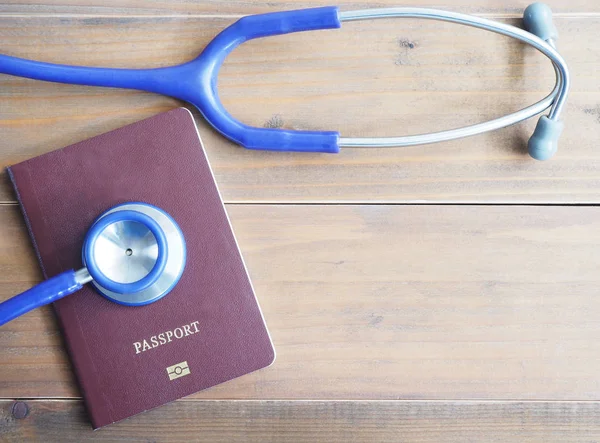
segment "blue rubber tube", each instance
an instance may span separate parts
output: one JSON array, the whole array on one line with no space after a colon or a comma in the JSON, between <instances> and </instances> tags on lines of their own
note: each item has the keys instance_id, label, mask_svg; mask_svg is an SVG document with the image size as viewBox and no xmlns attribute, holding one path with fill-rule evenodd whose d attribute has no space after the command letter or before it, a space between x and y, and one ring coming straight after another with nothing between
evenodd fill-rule
<instances>
[{"instance_id":1,"label":"blue rubber tube","mask_svg":"<svg viewBox=\"0 0 600 443\"><path fill-rule=\"evenodd\" d=\"M220 67L228 54L241 44L252 39L303 31L340 28L337 6L315 8L255 15L243 17L216 36L196 59L178 66L152 69L118 69L78 67L37 62L4 55L0 55L0 73L54 82L144 90L174 97L188 102L197 107L208 122L225 137L247 148L281 151L324 152L339 153L339 133L334 131L301 131L251 127L235 119L225 110L218 97L217 78Z\"/></svg>"},{"instance_id":2,"label":"blue rubber tube","mask_svg":"<svg viewBox=\"0 0 600 443\"><path fill-rule=\"evenodd\" d=\"M5 301L0 304L0 326L36 308L53 302L81 289L82 285L76 281L74 270L69 270L45 281L28 290Z\"/></svg>"}]
</instances>

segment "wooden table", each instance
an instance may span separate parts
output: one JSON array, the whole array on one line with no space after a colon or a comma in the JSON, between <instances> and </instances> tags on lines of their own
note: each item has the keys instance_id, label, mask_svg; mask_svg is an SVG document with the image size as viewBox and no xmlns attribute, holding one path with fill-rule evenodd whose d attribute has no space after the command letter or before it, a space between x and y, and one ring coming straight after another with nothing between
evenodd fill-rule
<instances>
[{"instance_id":1,"label":"wooden table","mask_svg":"<svg viewBox=\"0 0 600 443\"><path fill-rule=\"evenodd\" d=\"M534 120L482 136L442 144L400 149L344 150L338 155L288 154L244 150L216 135L196 113L199 128L277 349L278 359L272 367L92 433L50 308L39 309L0 328L0 441L80 441L89 440L245 442L420 441L598 441L600 437L600 208L600 86L600 3L583 0L551 0L561 37L558 43L574 77L560 150L550 162L535 162L524 151ZM433 22L386 20L346 24L343 29L284 36L245 44L228 58L220 76L221 98L233 115L252 125L301 129L336 129L345 135L402 135L474 123L515 110L544 96L554 82L551 65L532 49L491 33ZM0 52L50 62L119 67L156 67L182 62L195 56L217 32L241 15L325 4L318 0L281 0L276 2L156 0L6 0L0 4ZM146 93L45 83L0 75L0 166L7 166L181 105L177 100ZM5 299L39 281L41 276L14 196L5 177L0 188L0 299ZM420 0L418 5L452 8L518 25L527 0ZM359 0L344 1L344 11L370 6ZM395 5L395 0L380 0L377 5Z\"/></svg>"}]
</instances>

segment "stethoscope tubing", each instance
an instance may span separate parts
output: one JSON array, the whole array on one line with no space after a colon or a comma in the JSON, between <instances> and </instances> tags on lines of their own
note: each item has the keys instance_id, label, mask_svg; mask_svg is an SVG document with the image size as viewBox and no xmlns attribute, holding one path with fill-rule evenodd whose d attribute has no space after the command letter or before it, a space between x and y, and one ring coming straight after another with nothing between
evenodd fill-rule
<instances>
[{"instance_id":1,"label":"stethoscope tubing","mask_svg":"<svg viewBox=\"0 0 600 443\"><path fill-rule=\"evenodd\" d=\"M91 281L91 277L85 268L78 271L70 270L57 275L1 303L0 304L0 326L34 309L54 302L64 297L79 291L87 282Z\"/></svg>"}]
</instances>

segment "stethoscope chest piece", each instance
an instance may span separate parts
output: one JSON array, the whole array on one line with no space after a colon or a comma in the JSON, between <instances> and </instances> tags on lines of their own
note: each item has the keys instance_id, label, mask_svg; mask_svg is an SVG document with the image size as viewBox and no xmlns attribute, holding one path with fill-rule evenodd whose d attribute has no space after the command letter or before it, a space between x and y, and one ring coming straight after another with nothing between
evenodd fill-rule
<instances>
[{"instance_id":1,"label":"stethoscope chest piece","mask_svg":"<svg viewBox=\"0 0 600 443\"><path fill-rule=\"evenodd\" d=\"M48 304L82 289L86 283L91 283L101 295L114 302L129 306L140 306L155 302L169 293L176 285L183 273L186 261L186 251L185 240L181 229L172 217L164 211L150 204L136 202L119 205L102 214L91 226L85 238L82 250L82 259L84 267L76 271L70 270L57 275L18 295L0 304L0 326L37 307Z\"/></svg>"},{"instance_id":2,"label":"stethoscope chest piece","mask_svg":"<svg viewBox=\"0 0 600 443\"><path fill-rule=\"evenodd\" d=\"M92 283L101 294L113 301L124 305L135 306L151 303L163 297L175 286L182 274L185 266L186 256L185 241L181 230L172 217L157 207L143 203L128 203L115 207L101 215L89 230L85 240L82 255L83 263L93 279Z\"/></svg>"}]
</instances>

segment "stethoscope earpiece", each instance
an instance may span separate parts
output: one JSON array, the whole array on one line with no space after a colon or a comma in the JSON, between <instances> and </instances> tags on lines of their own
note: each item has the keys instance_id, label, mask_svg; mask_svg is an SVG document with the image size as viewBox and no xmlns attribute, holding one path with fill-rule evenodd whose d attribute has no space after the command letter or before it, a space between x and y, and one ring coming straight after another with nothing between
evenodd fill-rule
<instances>
[{"instance_id":1,"label":"stethoscope earpiece","mask_svg":"<svg viewBox=\"0 0 600 443\"><path fill-rule=\"evenodd\" d=\"M553 14L551 9L547 4L541 3L533 3L526 8L523 15L523 21L525 29L545 41L551 40L556 41L558 38L558 32L553 20Z\"/></svg>"},{"instance_id":2,"label":"stethoscope earpiece","mask_svg":"<svg viewBox=\"0 0 600 443\"><path fill-rule=\"evenodd\" d=\"M556 153L558 146L558 140L564 128L564 123L560 120L552 120L546 116L542 116L538 121L534 132L528 142L528 151L531 157L537 160L548 160Z\"/></svg>"},{"instance_id":3,"label":"stethoscope earpiece","mask_svg":"<svg viewBox=\"0 0 600 443\"><path fill-rule=\"evenodd\" d=\"M557 151L559 138L562 133L565 124L557 118L552 119L547 116L542 116L538 121L534 132L528 142L528 151L531 157L537 160L549 160ZM526 30L552 45L554 47L558 36L558 32L553 20L553 16L551 8L547 5L543 3L535 3L528 6L525 10L523 16L524 25Z\"/></svg>"}]
</instances>

